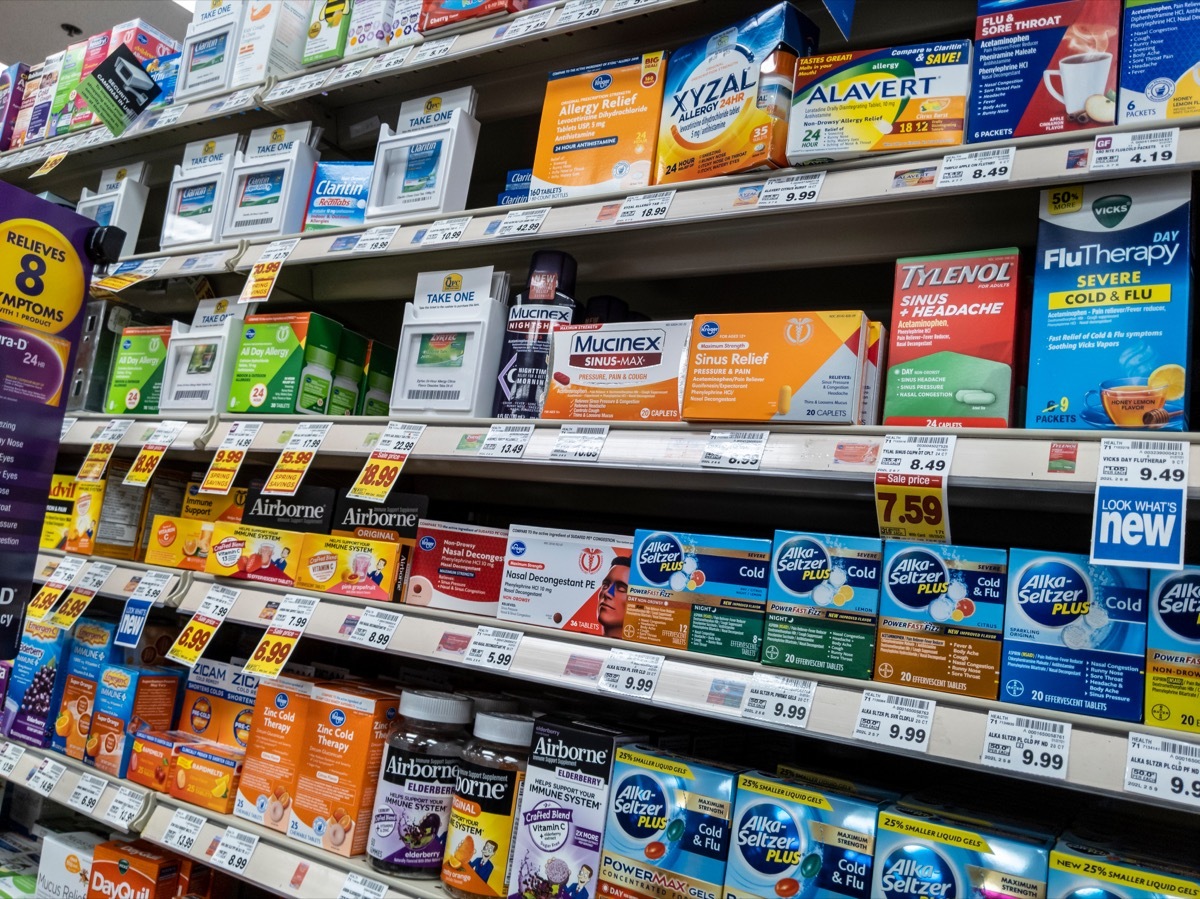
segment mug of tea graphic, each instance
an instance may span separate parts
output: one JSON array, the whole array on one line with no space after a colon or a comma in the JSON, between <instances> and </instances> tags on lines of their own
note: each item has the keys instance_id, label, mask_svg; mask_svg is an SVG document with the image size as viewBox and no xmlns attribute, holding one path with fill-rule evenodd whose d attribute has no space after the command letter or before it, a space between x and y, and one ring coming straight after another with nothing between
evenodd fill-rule
<instances>
[{"instance_id":1,"label":"mug of tea graphic","mask_svg":"<svg viewBox=\"0 0 1200 899\"><path fill-rule=\"evenodd\" d=\"M1152 386L1143 378L1122 378L1108 380L1101 383L1098 389L1088 391L1085 395L1085 402L1089 412L1098 417L1101 410L1112 424L1121 428L1141 428L1152 425L1165 423L1170 414L1166 410L1167 384Z\"/></svg>"},{"instance_id":2,"label":"mug of tea graphic","mask_svg":"<svg viewBox=\"0 0 1200 899\"><path fill-rule=\"evenodd\" d=\"M1070 55L1060 59L1058 69L1046 70L1042 75L1047 92L1064 105L1068 116L1078 116L1084 113L1087 102L1091 97L1105 95L1110 70L1113 58L1112 53L1092 51ZM1053 80L1057 76L1061 86L1061 92L1054 87Z\"/></svg>"}]
</instances>

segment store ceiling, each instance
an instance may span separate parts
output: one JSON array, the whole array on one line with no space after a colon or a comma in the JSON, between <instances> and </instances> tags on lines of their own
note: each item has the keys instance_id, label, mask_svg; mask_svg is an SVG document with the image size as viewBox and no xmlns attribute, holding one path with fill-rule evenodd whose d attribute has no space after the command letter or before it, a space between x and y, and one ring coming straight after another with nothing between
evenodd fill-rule
<instances>
[{"instance_id":1,"label":"store ceiling","mask_svg":"<svg viewBox=\"0 0 1200 899\"><path fill-rule=\"evenodd\" d=\"M0 0L0 60L7 64L22 61L32 64L40 62L49 54L65 48L72 41L83 40L116 24L139 17L175 38L182 39L192 15L184 6L170 0L30 0ZM69 37L62 24L76 25L82 33L76 37Z\"/></svg>"}]
</instances>

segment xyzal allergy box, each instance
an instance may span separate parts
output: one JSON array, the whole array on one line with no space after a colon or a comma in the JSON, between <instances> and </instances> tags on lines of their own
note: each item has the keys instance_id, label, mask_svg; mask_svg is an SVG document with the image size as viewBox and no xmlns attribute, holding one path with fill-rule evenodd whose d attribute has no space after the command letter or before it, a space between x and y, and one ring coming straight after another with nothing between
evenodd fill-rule
<instances>
[{"instance_id":1,"label":"xyzal allergy box","mask_svg":"<svg viewBox=\"0 0 1200 899\"><path fill-rule=\"evenodd\" d=\"M953 146L963 144L970 79L971 42L963 41L846 52L800 58L797 62L787 145L788 161L795 165L817 161L852 157L868 153Z\"/></svg>"},{"instance_id":2,"label":"xyzal allergy box","mask_svg":"<svg viewBox=\"0 0 1200 899\"><path fill-rule=\"evenodd\" d=\"M898 259L896 264L891 337L884 402L884 424L930 427L1008 427L1012 419L1013 379L1019 299L1019 255L1016 247L976 252Z\"/></svg>"},{"instance_id":3,"label":"xyzal allergy box","mask_svg":"<svg viewBox=\"0 0 1200 899\"><path fill-rule=\"evenodd\" d=\"M1003 700L1029 706L1128 721L1142 720L1146 649L1148 573L1142 569L1089 564L1087 556L1011 549L1002 674Z\"/></svg>"},{"instance_id":4,"label":"xyzal allergy box","mask_svg":"<svg viewBox=\"0 0 1200 899\"><path fill-rule=\"evenodd\" d=\"M1185 173L1157 177L1094 183L1042 191L1030 341L1026 428L1186 430L1191 328L1191 177Z\"/></svg>"},{"instance_id":5,"label":"xyzal allergy box","mask_svg":"<svg viewBox=\"0 0 1200 899\"><path fill-rule=\"evenodd\" d=\"M1147 724L1200 734L1200 568L1188 566L1181 571L1152 571L1150 575L1150 612L1148 618L1145 699L1145 720Z\"/></svg>"},{"instance_id":6,"label":"xyzal allergy box","mask_svg":"<svg viewBox=\"0 0 1200 899\"><path fill-rule=\"evenodd\" d=\"M882 546L880 539L780 531L775 534L764 638L763 656L764 664L869 680L872 675L879 607Z\"/></svg>"},{"instance_id":7,"label":"xyzal allergy box","mask_svg":"<svg viewBox=\"0 0 1200 899\"><path fill-rule=\"evenodd\" d=\"M1108 840L1098 842L1067 832L1060 837L1050 854L1047 896L1068 899L1107 899L1114 896L1123 899L1174 899L1200 896L1200 878L1194 868L1182 863L1151 859L1139 852L1129 850Z\"/></svg>"},{"instance_id":8,"label":"xyzal allergy box","mask_svg":"<svg viewBox=\"0 0 1200 899\"><path fill-rule=\"evenodd\" d=\"M1121 123L1147 123L1200 115L1200 5L1190 0L1125 0L1121 37L1120 74L1117 108Z\"/></svg>"},{"instance_id":9,"label":"xyzal allergy box","mask_svg":"<svg viewBox=\"0 0 1200 899\"><path fill-rule=\"evenodd\" d=\"M875 680L995 700L998 692L1006 590L1007 552L997 549L885 541Z\"/></svg>"},{"instance_id":10,"label":"xyzal allergy box","mask_svg":"<svg viewBox=\"0 0 1200 899\"><path fill-rule=\"evenodd\" d=\"M967 143L999 140L1039 134L1051 134L1112 125L1115 121L1118 39L1122 5L1116 0L978 0L968 138Z\"/></svg>"}]
</instances>

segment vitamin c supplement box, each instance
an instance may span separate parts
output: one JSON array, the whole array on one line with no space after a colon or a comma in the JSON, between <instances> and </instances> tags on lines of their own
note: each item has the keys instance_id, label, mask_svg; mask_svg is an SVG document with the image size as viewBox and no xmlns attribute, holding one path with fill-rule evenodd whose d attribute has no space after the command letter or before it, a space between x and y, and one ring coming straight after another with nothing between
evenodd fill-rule
<instances>
[{"instance_id":1,"label":"vitamin c supplement box","mask_svg":"<svg viewBox=\"0 0 1200 899\"><path fill-rule=\"evenodd\" d=\"M1125 0L1121 40L1121 72L1117 107L1121 123L1142 123L1150 125L1160 121L1200 115L1200 19L1200 6L1190 0Z\"/></svg>"},{"instance_id":2,"label":"vitamin c supplement box","mask_svg":"<svg viewBox=\"0 0 1200 899\"><path fill-rule=\"evenodd\" d=\"M1200 568L1188 566L1178 572L1152 570L1150 577L1150 610L1148 621L1146 666L1145 721L1149 724L1200 734Z\"/></svg>"}]
</instances>

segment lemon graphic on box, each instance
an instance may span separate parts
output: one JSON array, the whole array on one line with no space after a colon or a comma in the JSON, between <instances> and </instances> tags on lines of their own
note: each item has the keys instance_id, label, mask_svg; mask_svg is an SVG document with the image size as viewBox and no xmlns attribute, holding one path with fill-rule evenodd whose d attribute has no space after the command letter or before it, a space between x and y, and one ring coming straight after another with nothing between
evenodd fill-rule
<instances>
[{"instance_id":1,"label":"lemon graphic on box","mask_svg":"<svg viewBox=\"0 0 1200 899\"><path fill-rule=\"evenodd\" d=\"M1165 387L1165 400L1170 401L1182 400L1186 391L1186 372L1183 366L1172 363L1162 365L1151 373L1147 381L1149 387L1154 388Z\"/></svg>"}]
</instances>

